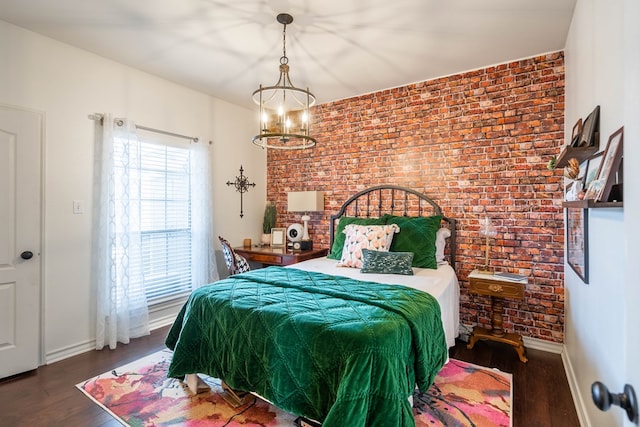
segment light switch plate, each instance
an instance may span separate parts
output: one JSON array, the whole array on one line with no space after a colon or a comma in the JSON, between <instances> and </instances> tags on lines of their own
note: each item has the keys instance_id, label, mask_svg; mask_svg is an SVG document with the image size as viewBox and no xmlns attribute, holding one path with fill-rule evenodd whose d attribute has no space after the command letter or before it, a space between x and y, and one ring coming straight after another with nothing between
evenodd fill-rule
<instances>
[{"instance_id":1,"label":"light switch plate","mask_svg":"<svg viewBox=\"0 0 640 427\"><path fill-rule=\"evenodd\" d=\"M82 200L73 200L73 214L83 214L84 212L84 201Z\"/></svg>"}]
</instances>

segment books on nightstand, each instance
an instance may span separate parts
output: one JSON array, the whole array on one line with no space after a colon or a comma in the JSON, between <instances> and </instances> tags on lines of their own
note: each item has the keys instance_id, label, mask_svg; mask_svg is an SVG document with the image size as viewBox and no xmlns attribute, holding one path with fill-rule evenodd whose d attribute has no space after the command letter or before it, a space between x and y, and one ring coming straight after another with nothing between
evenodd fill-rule
<instances>
[{"instance_id":1,"label":"books on nightstand","mask_svg":"<svg viewBox=\"0 0 640 427\"><path fill-rule=\"evenodd\" d=\"M514 273L504 272L494 272L494 277L506 280L517 282L527 282L527 276L522 275Z\"/></svg>"}]
</instances>

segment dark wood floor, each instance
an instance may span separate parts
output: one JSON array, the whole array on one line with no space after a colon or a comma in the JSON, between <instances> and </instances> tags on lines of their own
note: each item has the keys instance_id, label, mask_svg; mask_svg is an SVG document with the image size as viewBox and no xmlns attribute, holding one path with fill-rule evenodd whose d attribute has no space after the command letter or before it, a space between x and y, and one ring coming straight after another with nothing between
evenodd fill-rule
<instances>
[{"instance_id":1,"label":"dark wood floor","mask_svg":"<svg viewBox=\"0 0 640 427\"><path fill-rule=\"evenodd\" d=\"M472 350L468 350L465 343L458 341L455 347L450 350L450 357L483 366L495 368L513 374L513 427L580 427L579 422L560 355L532 349L527 349L528 363L521 363L513 347L496 342L482 341L478 342Z\"/></svg>"},{"instance_id":2,"label":"dark wood floor","mask_svg":"<svg viewBox=\"0 0 640 427\"><path fill-rule=\"evenodd\" d=\"M75 384L156 351L164 347L164 341L168 327L153 332L150 336L134 340L128 345L119 345L116 350L93 351L42 367L37 370L0 383L0 426L27 426L32 427L61 425L72 427L121 426L114 419L75 388ZM513 427L546 427L551 426L580 427L560 356L531 349L526 352L530 362L522 364L512 348L496 343L478 342L473 350L467 350L465 343L459 342L450 352L451 357L484 366L492 367L514 374L514 394Z\"/></svg>"}]
</instances>

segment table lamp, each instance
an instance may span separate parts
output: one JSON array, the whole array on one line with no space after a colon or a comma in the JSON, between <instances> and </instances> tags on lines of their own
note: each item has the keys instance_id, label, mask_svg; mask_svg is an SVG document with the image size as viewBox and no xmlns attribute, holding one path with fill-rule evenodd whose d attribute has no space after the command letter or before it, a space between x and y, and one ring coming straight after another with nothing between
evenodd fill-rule
<instances>
[{"instance_id":1,"label":"table lamp","mask_svg":"<svg viewBox=\"0 0 640 427\"><path fill-rule=\"evenodd\" d=\"M482 269L477 270L481 273L486 274L493 274L493 271L489 267L489 239L493 238L497 235L497 231L490 218L486 212L486 209L483 209L484 213L484 217L480 221L480 227L479 232L480 236L485 237L485 263Z\"/></svg>"}]
</instances>

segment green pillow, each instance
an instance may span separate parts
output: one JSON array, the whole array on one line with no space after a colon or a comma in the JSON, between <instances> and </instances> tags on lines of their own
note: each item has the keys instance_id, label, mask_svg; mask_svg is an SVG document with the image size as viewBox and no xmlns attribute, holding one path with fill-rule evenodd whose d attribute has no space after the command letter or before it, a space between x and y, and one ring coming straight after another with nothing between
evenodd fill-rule
<instances>
[{"instance_id":1,"label":"green pillow","mask_svg":"<svg viewBox=\"0 0 640 427\"><path fill-rule=\"evenodd\" d=\"M414 256L413 252L387 252L365 249L362 250L363 260L363 266L361 270L362 273L396 274L405 275L413 275L413 271L411 267Z\"/></svg>"},{"instance_id":2,"label":"green pillow","mask_svg":"<svg viewBox=\"0 0 640 427\"><path fill-rule=\"evenodd\" d=\"M425 217L415 217L393 216L387 218L387 224L397 224L400 228L400 232L396 234L391 245L390 252L413 252L414 256L412 266L415 267L437 269L437 263L435 254L436 250L436 235L441 226L442 216L440 215Z\"/></svg>"},{"instance_id":3,"label":"green pillow","mask_svg":"<svg viewBox=\"0 0 640 427\"><path fill-rule=\"evenodd\" d=\"M344 233L344 229L348 224L365 225L386 225L386 217L378 218L352 217L341 217L338 224L337 229L335 232L333 243L330 254L326 258L339 260L341 259L342 251L346 238Z\"/></svg>"}]
</instances>

